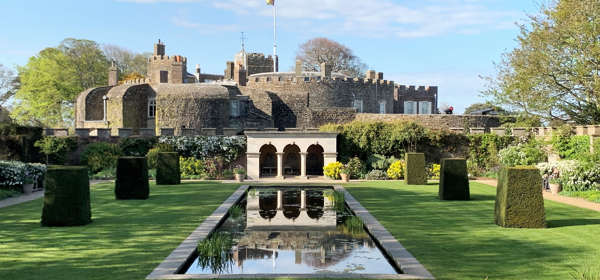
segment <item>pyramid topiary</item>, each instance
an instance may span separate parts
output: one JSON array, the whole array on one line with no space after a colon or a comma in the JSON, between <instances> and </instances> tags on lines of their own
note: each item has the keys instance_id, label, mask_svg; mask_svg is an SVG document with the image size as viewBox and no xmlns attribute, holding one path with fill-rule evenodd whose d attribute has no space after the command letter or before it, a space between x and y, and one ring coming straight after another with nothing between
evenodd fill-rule
<instances>
[{"instance_id":1,"label":"pyramid topiary","mask_svg":"<svg viewBox=\"0 0 600 280\"><path fill-rule=\"evenodd\" d=\"M425 157L424 153L406 153L405 158L406 165L405 174L405 180L406 184L411 185L423 185L427 183L427 178L425 166Z\"/></svg>"},{"instance_id":2,"label":"pyramid topiary","mask_svg":"<svg viewBox=\"0 0 600 280\"><path fill-rule=\"evenodd\" d=\"M470 200L470 193L466 159L460 158L448 158L446 159L442 159L440 171L439 190L439 198L442 200Z\"/></svg>"},{"instance_id":3,"label":"pyramid topiary","mask_svg":"<svg viewBox=\"0 0 600 280\"><path fill-rule=\"evenodd\" d=\"M539 172L535 167L525 166L507 167L502 168L499 174L495 207L495 221L497 225L504 227L533 228L542 228L546 226L545 217L544 202L542 192L542 179Z\"/></svg>"},{"instance_id":4,"label":"pyramid topiary","mask_svg":"<svg viewBox=\"0 0 600 280\"><path fill-rule=\"evenodd\" d=\"M115 186L115 191L116 199L147 199L149 196L149 187L147 161L145 157L120 157L117 162L117 176Z\"/></svg>"},{"instance_id":5,"label":"pyramid topiary","mask_svg":"<svg viewBox=\"0 0 600 280\"><path fill-rule=\"evenodd\" d=\"M91 222L90 187L89 189L88 168L85 166L48 166L47 172L45 178L45 189L41 222L42 226L72 226L85 225Z\"/></svg>"},{"instance_id":6,"label":"pyramid topiary","mask_svg":"<svg viewBox=\"0 0 600 280\"><path fill-rule=\"evenodd\" d=\"M180 174L179 157L178 153L174 152L159 152L157 162L156 185L173 185L180 184Z\"/></svg>"}]
</instances>

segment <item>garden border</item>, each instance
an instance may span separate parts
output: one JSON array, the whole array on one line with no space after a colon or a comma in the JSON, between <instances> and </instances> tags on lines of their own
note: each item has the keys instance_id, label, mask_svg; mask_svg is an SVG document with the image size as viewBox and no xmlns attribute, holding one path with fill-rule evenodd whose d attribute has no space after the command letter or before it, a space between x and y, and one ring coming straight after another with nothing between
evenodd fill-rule
<instances>
[{"instance_id":1,"label":"garden border","mask_svg":"<svg viewBox=\"0 0 600 280\"><path fill-rule=\"evenodd\" d=\"M388 279L435 279L431 273L412 256L367 210L341 185L334 185L333 188L344 193L347 205L354 214L362 219L367 230L374 240L395 265L401 269L404 274L354 274L342 273L320 274L234 274L227 275L209 274L177 274L187 264L194 255L198 242L212 233L227 217L229 208L239 202L250 186L242 185L228 198L208 217L159 265L145 279L191 279L242 278L246 279L253 278L337 278Z\"/></svg>"}]
</instances>

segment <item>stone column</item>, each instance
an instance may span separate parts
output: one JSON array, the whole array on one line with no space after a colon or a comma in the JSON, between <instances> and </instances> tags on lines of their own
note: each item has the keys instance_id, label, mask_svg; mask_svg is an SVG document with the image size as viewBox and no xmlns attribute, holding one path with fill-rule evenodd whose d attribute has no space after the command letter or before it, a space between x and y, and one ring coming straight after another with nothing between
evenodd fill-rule
<instances>
[{"instance_id":1,"label":"stone column","mask_svg":"<svg viewBox=\"0 0 600 280\"><path fill-rule=\"evenodd\" d=\"M306 190L301 190L301 206L300 204L301 209L306 209Z\"/></svg>"},{"instance_id":2,"label":"stone column","mask_svg":"<svg viewBox=\"0 0 600 280\"><path fill-rule=\"evenodd\" d=\"M307 153L303 152L301 154L300 152L301 158L301 164L300 168L301 172L300 176L304 178L306 178L307 174L306 169L306 165Z\"/></svg>"},{"instance_id":3,"label":"stone column","mask_svg":"<svg viewBox=\"0 0 600 280\"><path fill-rule=\"evenodd\" d=\"M278 190L277 193L277 211L282 210L282 192L283 192L282 190Z\"/></svg>"},{"instance_id":4,"label":"stone column","mask_svg":"<svg viewBox=\"0 0 600 280\"><path fill-rule=\"evenodd\" d=\"M260 154L258 153L247 153L247 175L249 179L258 180L260 176Z\"/></svg>"},{"instance_id":5,"label":"stone column","mask_svg":"<svg viewBox=\"0 0 600 280\"><path fill-rule=\"evenodd\" d=\"M283 153L277 153L277 177L281 179L285 178L283 176Z\"/></svg>"}]
</instances>

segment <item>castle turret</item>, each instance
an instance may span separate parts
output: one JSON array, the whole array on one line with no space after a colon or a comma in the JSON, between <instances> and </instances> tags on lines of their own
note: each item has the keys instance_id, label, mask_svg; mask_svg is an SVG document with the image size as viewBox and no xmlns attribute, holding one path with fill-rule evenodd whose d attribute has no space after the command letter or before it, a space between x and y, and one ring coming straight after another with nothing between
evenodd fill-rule
<instances>
[{"instance_id":1,"label":"castle turret","mask_svg":"<svg viewBox=\"0 0 600 280\"><path fill-rule=\"evenodd\" d=\"M108 79L108 86L116 86L118 83L118 76L119 74L118 69L114 60L112 61L111 62L111 67L109 68Z\"/></svg>"},{"instance_id":2,"label":"castle turret","mask_svg":"<svg viewBox=\"0 0 600 280\"><path fill-rule=\"evenodd\" d=\"M165 54L165 46L159 39L157 44L154 44L154 56L164 56Z\"/></svg>"},{"instance_id":3,"label":"castle turret","mask_svg":"<svg viewBox=\"0 0 600 280\"><path fill-rule=\"evenodd\" d=\"M187 73L187 58L177 55L169 57L165 55L165 45L159 40L157 44L154 45L154 54L148 61L148 76L152 83L174 83L178 84L186 82L184 78Z\"/></svg>"}]
</instances>

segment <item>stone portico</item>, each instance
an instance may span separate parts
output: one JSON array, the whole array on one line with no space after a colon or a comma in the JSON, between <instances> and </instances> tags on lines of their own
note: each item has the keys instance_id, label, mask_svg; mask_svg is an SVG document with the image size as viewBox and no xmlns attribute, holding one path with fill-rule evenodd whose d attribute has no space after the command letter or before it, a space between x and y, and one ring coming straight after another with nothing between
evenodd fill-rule
<instances>
[{"instance_id":1,"label":"stone portico","mask_svg":"<svg viewBox=\"0 0 600 280\"><path fill-rule=\"evenodd\" d=\"M267 131L246 131L247 141L247 175L249 179L257 180L261 178L270 177L276 177L282 179L286 177L296 177L307 178L310 176L323 176L323 167L328 164L336 161L337 155L337 133L329 133L314 131L283 131L279 132Z\"/></svg>"}]
</instances>

